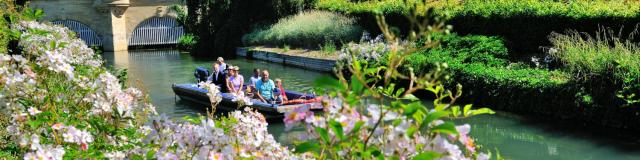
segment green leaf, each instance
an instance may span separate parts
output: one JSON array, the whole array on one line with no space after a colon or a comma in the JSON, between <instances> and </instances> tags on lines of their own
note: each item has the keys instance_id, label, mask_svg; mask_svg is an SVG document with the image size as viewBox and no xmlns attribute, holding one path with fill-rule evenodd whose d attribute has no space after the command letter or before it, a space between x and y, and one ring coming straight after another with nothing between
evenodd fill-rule
<instances>
[{"instance_id":1,"label":"green leaf","mask_svg":"<svg viewBox=\"0 0 640 160\"><path fill-rule=\"evenodd\" d=\"M339 91L344 91L345 89L345 87L341 82L334 78L327 76L322 76L324 77L317 78L314 82L314 86L320 88L324 88L324 89L328 88L335 89Z\"/></svg>"},{"instance_id":2,"label":"green leaf","mask_svg":"<svg viewBox=\"0 0 640 160\"><path fill-rule=\"evenodd\" d=\"M351 88L352 86L351 90L355 93L353 94L360 95L362 94L364 89L364 85L359 81L355 75L352 75L351 78Z\"/></svg>"},{"instance_id":3,"label":"green leaf","mask_svg":"<svg viewBox=\"0 0 640 160\"><path fill-rule=\"evenodd\" d=\"M442 133L458 135L459 134L456 129L454 123L450 122L446 122L444 123L439 125L432 128L431 127L431 131L438 133Z\"/></svg>"},{"instance_id":4,"label":"green leaf","mask_svg":"<svg viewBox=\"0 0 640 160\"><path fill-rule=\"evenodd\" d=\"M360 129L365 123L364 121L357 121L354 126L352 130L351 129L350 134L354 134L358 132Z\"/></svg>"},{"instance_id":5,"label":"green leaf","mask_svg":"<svg viewBox=\"0 0 640 160\"><path fill-rule=\"evenodd\" d=\"M189 122L193 124L197 124L201 123L201 121L199 117L188 116L187 114L187 116L183 116L182 119Z\"/></svg>"},{"instance_id":6,"label":"green leaf","mask_svg":"<svg viewBox=\"0 0 640 160\"><path fill-rule=\"evenodd\" d=\"M441 157L441 154L431 151L426 151L428 152L423 152L419 154L412 158L414 160L431 160Z\"/></svg>"},{"instance_id":7,"label":"green leaf","mask_svg":"<svg viewBox=\"0 0 640 160\"><path fill-rule=\"evenodd\" d=\"M429 113L426 117L423 122L423 124L429 124L435 120L439 119L448 115L450 113L446 111L434 111L436 112Z\"/></svg>"},{"instance_id":8,"label":"green leaf","mask_svg":"<svg viewBox=\"0 0 640 160\"><path fill-rule=\"evenodd\" d=\"M460 114L460 107L458 106L455 106L451 107L451 113L453 117L458 117Z\"/></svg>"},{"instance_id":9,"label":"green leaf","mask_svg":"<svg viewBox=\"0 0 640 160\"><path fill-rule=\"evenodd\" d=\"M315 128L322 140L326 143L330 143L330 139L328 133L328 132L325 128L317 127Z\"/></svg>"},{"instance_id":10,"label":"green leaf","mask_svg":"<svg viewBox=\"0 0 640 160\"><path fill-rule=\"evenodd\" d=\"M412 136L413 136L413 135L417 130L417 128L413 126L410 126L407 130L407 135Z\"/></svg>"},{"instance_id":11,"label":"green leaf","mask_svg":"<svg viewBox=\"0 0 640 160\"><path fill-rule=\"evenodd\" d=\"M488 108L479 108L481 109L471 110L470 112L470 116L484 114L494 114L496 113L492 110Z\"/></svg>"},{"instance_id":12,"label":"green leaf","mask_svg":"<svg viewBox=\"0 0 640 160\"><path fill-rule=\"evenodd\" d=\"M404 109L404 115L409 116L413 115L417 111L421 108L425 108L424 107L421 103L420 101L416 101L418 102L414 102L407 105Z\"/></svg>"},{"instance_id":13,"label":"green leaf","mask_svg":"<svg viewBox=\"0 0 640 160\"><path fill-rule=\"evenodd\" d=\"M389 83L389 87L388 85L384 92L386 95L392 95L393 93L394 88L395 90L395 83L391 83L390 85Z\"/></svg>"},{"instance_id":14,"label":"green leaf","mask_svg":"<svg viewBox=\"0 0 640 160\"><path fill-rule=\"evenodd\" d=\"M320 147L319 143L318 143L315 141L308 141L301 143L297 145L296 145L295 149L295 153L302 153L310 151L318 150Z\"/></svg>"},{"instance_id":15,"label":"green leaf","mask_svg":"<svg viewBox=\"0 0 640 160\"><path fill-rule=\"evenodd\" d=\"M52 50L56 48L56 41L51 41L50 44L50 49Z\"/></svg>"},{"instance_id":16,"label":"green leaf","mask_svg":"<svg viewBox=\"0 0 640 160\"><path fill-rule=\"evenodd\" d=\"M405 89L403 88L399 88L399 90L398 88L393 96L394 97L400 97L403 92L404 94Z\"/></svg>"},{"instance_id":17,"label":"green leaf","mask_svg":"<svg viewBox=\"0 0 640 160\"><path fill-rule=\"evenodd\" d=\"M343 129L342 124L334 120L330 120L329 123L330 128L333 130L336 135L340 140L344 140L345 138L343 131Z\"/></svg>"},{"instance_id":18,"label":"green leaf","mask_svg":"<svg viewBox=\"0 0 640 160\"><path fill-rule=\"evenodd\" d=\"M464 106L463 111L463 116L465 117L469 116L470 112L469 112L472 106L472 104L468 104Z\"/></svg>"},{"instance_id":19,"label":"green leaf","mask_svg":"<svg viewBox=\"0 0 640 160\"><path fill-rule=\"evenodd\" d=\"M28 120L27 123L30 127L35 129L36 128L42 124L42 121L38 120Z\"/></svg>"},{"instance_id":20,"label":"green leaf","mask_svg":"<svg viewBox=\"0 0 640 160\"><path fill-rule=\"evenodd\" d=\"M414 101L421 100L414 95L412 94L408 94L406 95L405 95L401 98L404 99Z\"/></svg>"}]
</instances>

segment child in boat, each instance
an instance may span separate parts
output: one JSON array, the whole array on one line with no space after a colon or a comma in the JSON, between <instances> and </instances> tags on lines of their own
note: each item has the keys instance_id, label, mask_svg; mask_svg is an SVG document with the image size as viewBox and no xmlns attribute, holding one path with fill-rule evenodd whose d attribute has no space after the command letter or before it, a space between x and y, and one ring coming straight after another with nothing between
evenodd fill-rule
<instances>
[{"instance_id":1,"label":"child in boat","mask_svg":"<svg viewBox=\"0 0 640 160\"><path fill-rule=\"evenodd\" d=\"M281 104L285 104L283 103L289 100L288 99L282 85L282 80L278 78L276 78L275 81L277 88L278 86L279 92L280 93L277 97L277 101L281 102Z\"/></svg>"}]
</instances>

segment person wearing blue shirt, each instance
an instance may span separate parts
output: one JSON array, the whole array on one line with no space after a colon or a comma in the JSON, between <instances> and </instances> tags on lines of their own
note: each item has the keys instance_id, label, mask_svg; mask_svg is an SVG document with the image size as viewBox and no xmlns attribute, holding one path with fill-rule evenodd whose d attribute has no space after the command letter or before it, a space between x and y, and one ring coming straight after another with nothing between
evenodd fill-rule
<instances>
[{"instance_id":1,"label":"person wearing blue shirt","mask_svg":"<svg viewBox=\"0 0 640 160\"><path fill-rule=\"evenodd\" d=\"M263 70L261 75L261 79L260 80L256 82L256 88L257 90L256 95L260 101L267 103L273 103L275 100L275 95L273 94L275 87L275 85L273 81L269 79L269 73L267 70Z\"/></svg>"}]
</instances>

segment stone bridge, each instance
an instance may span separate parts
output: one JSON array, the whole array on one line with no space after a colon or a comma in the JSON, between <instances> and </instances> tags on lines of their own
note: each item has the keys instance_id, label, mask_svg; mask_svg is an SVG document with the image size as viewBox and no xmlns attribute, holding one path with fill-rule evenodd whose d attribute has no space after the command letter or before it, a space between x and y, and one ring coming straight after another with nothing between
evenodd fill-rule
<instances>
[{"instance_id":1,"label":"stone bridge","mask_svg":"<svg viewBox=\"0 0 640 160\"><path fill-rule=\"evenodd\" d=\"M183 34L183 28L176 20L177 12L169 7L173 5L181 5L181 0L32 0L29 5L30 7L44 10L46 15L44 21L50 21L54 24L63 25L75 31L79 37L85 41L88 45L102 46L105 51L124 51L131 47L140 46L176 44L178 37Z\"/></svg>"}]
</instances>

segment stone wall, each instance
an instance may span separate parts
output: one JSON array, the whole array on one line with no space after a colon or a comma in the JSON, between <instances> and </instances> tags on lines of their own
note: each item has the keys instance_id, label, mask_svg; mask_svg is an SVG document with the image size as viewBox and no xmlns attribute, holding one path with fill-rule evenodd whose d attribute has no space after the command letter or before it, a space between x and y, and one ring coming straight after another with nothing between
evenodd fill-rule
<instances>
[{"instance_id":1,"label":"stone wall","mask_svg":"<svg viewBox=\"0 0 640 160\"><path fill-rule=\"evenodd\" d=\"M320 71L327 72L332 72L336 64L336 60L328 60L312 58L296 56L292 56L273 52L262 51L256 50L249 50L246 48L236 48L236 55L244 57L256 59L261 60L288 65L301 67L307 69Z\"/></svg>"},{"instance_id":2,"label":"stone wall","mask_svg":"<svg viewBox=\"0 0 640 160\"><path fill-rule=\"evenodd\" d=\"M128 41L133 31L139 24L152 17L162 17L169 16L174 18L178 15L168 7L175 4L181 4L181 0L89 0L31 0L30 7L44 10L46 15L43 20L47 21L64 20L73 20L84 24L88 26L92 29L101 37L106 51L116 51L127 50L128 46ZM116 7L107 3L116 2L127 2L129 6L120 6Z\"/></svg>"}]
</instances>

